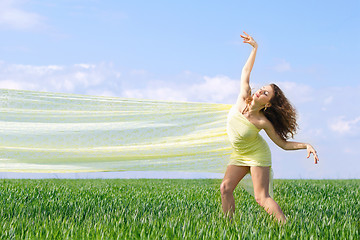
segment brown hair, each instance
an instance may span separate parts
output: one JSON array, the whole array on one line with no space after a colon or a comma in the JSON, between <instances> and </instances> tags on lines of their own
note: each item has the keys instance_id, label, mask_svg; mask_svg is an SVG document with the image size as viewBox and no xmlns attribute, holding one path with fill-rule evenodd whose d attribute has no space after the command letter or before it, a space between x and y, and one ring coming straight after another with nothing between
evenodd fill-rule
<instances>
[{"instance_id":1,"label":"brown hair","mask_svg":"<svg viewBox=\"0 0 360 240\"><path fill-rule=\"evenodd\" d=\"M295 108L291 104L282 91L276 84L270 84L274 91L274 95L270 101L271 106L265 110L264 108L260 110L265 116L272 124L277 134L284 140L288 139L291 134L292 139L298 127L296 120L297 115ZM246 99L246 104L249 105L252 100L252 96Z\"/></svg>"}]
</instances>

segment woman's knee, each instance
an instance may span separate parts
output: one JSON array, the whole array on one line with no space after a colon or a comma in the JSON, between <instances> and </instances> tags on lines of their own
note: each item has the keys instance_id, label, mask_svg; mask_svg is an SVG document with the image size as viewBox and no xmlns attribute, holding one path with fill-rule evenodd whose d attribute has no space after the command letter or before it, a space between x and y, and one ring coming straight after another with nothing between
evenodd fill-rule
<instances>
[{"instance_id":1,"label":"woman's knee","mask_svg":"<svg viewBox=\"0 0 360 240\"><path fill-rule=\"evenodd\" d=\"M224 195L228 194L233 192L234 189L233 188L231 185L230 181L225 180L221 183L220 188L221 194Z\"/></svg>"}]
</instances>

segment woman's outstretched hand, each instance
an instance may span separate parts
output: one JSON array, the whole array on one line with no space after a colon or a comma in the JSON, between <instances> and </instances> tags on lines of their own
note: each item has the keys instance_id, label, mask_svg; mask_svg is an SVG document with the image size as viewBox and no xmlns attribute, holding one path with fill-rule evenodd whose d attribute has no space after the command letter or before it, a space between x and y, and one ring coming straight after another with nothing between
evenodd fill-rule
<instances>
[{"instance_id":1,"label":"woman's outstretched hand","mask_svg":"<svg viewBox=\"0 0 360 240\"><path fill-rule=\"evenodd\" d=\"M307 150L308 154L307 158L309 158L311 153L314 155L314 163L317 164L319 160L319 159L315 150L310 144L307 144Z\"/></svg>"},{"instance_id":2,"label":"woman's outstretched hand","mask_svg":"<svg viewBox=\"0 0 360 240\"><path fill-rule=\"evenodd\" d=\"M249 35L245 32L243 33L247 36L239 35L245 40L242 42L247 43L248 43L255 48L259 47L258 46L258 45L254 39Z\"/></svg>"}]
</instances>

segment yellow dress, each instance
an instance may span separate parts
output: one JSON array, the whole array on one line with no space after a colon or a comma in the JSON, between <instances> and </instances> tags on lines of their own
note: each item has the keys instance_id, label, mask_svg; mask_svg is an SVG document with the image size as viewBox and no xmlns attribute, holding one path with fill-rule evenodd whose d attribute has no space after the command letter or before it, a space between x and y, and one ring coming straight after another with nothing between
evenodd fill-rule
<instances>
[{"instance_id":1,"label":"yellow dress","mask_svg":"<svg viewBox=\"0 0 360 240\"><path fill-rule=\"evenodd\" d=\"M273 173L271 167L271 153L268 145L259 133L260 129L259 129L253 124L241 113L239 111L235 105L230 109L227 120L227 133L233 150L228 165L245 166L255 166L270 167L269 192L272 197L272 183ZM250 178L248 176L242 183L243 187L249 192L253 195L253 188L252 183L245 181Z\"/></svg>"},{"instance_id":2,"label":"yellow dress","mask_svg":"<svg viewBox=\"0 0 360 240\"><path fill-rule=\"evenodd\" d=\"M271 153L267 143L259 134L260 129L259 129L254 125L241 113L238 110L234 105L230 111L228 115L227 124L227 133L229 137L230 143L232 144L233 150L231 155L229 164L233 165L244 166L271 166Z\"/></svg>"}]
</instances>

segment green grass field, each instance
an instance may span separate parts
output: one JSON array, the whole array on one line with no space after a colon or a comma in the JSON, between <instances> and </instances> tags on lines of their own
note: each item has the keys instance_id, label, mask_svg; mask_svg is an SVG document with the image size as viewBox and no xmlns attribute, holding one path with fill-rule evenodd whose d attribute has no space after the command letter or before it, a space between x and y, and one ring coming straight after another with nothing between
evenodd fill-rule
<instances>
[{"instance_id":1,"label":"green grass field","mask_svg":"<svg viewBox=\"0 0 360 240\"><path fill-rule=\"evenodd\" d=\"M255 201L252 197L239 186L235 191L236 210L233 223L223 217L219 187L221 179L186 180L150 179L128 180L122 179L90 180L86 179L66 180L62 179L40 180L10 180L2 179L0 191L1 207L0 239L271 239L360 239L360 180L274 180L275 200L279 203L288 219L288 223L283 226L278 225Z\"/></svg>"}]
</instances>

